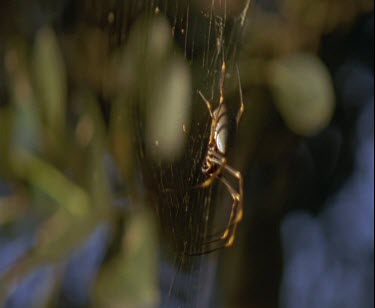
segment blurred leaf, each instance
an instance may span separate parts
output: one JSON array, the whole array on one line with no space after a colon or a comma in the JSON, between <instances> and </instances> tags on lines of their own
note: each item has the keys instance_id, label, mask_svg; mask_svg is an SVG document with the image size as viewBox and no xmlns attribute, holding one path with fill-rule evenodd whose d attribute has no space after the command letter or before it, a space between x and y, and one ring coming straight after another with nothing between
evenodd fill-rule
<instances>
[{"instance_id":1,"label":"blurred leaf","mask_svg":"<svg viewBox=\"0 0 375 308\"><path fill-rule=\"evenodd\" d=\"M84 241L84 240L93 230L101 222L107 217L103 211L101 214L93 212L88 214L84 217L72 217L62 209L60 209L39 228L37 235L37 241L38 252L34 254L35 262L41 263L47 261L58 261L67 256L71 251L71 250Z\"/></svg>"},{"instance_id":2,"label":"blurred leaf","mask_svg":"<svg viewBox=\"0 0 375 308\"><path fill-rule=\"evenodd\" d=\"M41 137L42 126L39 120L39 114L38 114L34 104L31 101L26 103L15 107L16 111L12 114L15 117L13 125L14 125L12 140L12 147L18 148L29 149L27 150L37 151L41 148L43 141Z\"/></svg>"},{"instance_id":3,"label":"blurred leaf","mask_svg":"<svg viewBox=\"0 0 375 308\"><path fill-rule=\"evenodd\" d=\"M75 102L81 114L76 127L75 134L76 139L79 145L83 148L84 152L85 187L87 187L88 192L93 202L93 206L100 207L108 207L111 203L110 189L107 174L104 163L107 143L106 138L104 122L96 98L89 92L79 93Z\"/></svg>"},{"instance_id":4,"label":"blurred leaf","mask_svg":"<svg viewBox=\"0 0 375 308\"><path fill-rule=\"evenodd\" d=\"M39 150L41 147L42 141L41 137L42 131L39 114L35 104L35 99L33 90L31 84L30 78L27 71L27 67L24 46L19 43L8 49L6 54L5 61L9 80L12 106L8 115L12 120L12 146L35 151Z\"/></svg>"},{"instance_id":5,"label":"blurred leaf","mask_svg":"<svg viewBox=\"0 0 375 308\"><path fill-rule=\"evenodd\" d=\"M11 156L13 167L17 175L23 179L28 181L31 185L36 187L45 193L74 217L85 217L90 210L89 198L85 192L71 181L58 170L51 165L31 153L21 149L13 150L12 157Z\"/></svg>"},{"instance_id":6,"label":"blurred leaf","mask_svg":"<svg viewBox=\"0 0 375 308\"><path fill-rule=\"evenodd\" d=\"M64 131L66 118L65 117L65 104L67 92L66 85L66 76L65 67L58 43L54 33L51 28L45 27L39 31L36 38L33 65L35 80L38 91L38 95L47 126L50 129L55 133L60 134Z\"/></svg>"},{"instance_id":7,"label":"blurred leaf","mask_svg":"<svg viewBox=\"0 0 375 308\"><path fill-rule=\"evenodd\" d=\"M328 70L324 65L317 57L306 54L295 54L284 58L275 60L270 64L269 71L269 80L274 97L276 105L287 126L297 134L306 136L317 134L329 124L334 112L335 101L333 85Z\"/></svg>"},{"instance_id":8,"label":"blurred leaf","mask_svg":"<svg viewBox=\"0 0 375 308\"><path fill-rule=\"evenodd\" d=\"M87 237L103 219L103 216L93 215L88 216L83 219L71 218L64 210L59 210L39 228L34 249L30 251L19 260L12 268L8 268L6 272L0 277L0 303L3 303L5 298L10 289L10 287L14 281L19 279L40 266L61 261L68 256L70 252L86 239Z\"/></svg>"},{"instance_id":9,"label":"blurred leaf","mask_svg":"<svg viewBox=\"0 0 375 308\"><path fill-rule=\"evenodd\" d=\"M165 160L172 160L179 156L183 150L186 133L190 123L191 95L191 86L190 73L187 65L183 59L176 55L172 56L166 67L161 70L160 78L155 84L150 96L147 113L147 134L146 138L148 149L156 158L161 158Z\"/></svg>"},{"instance_id":10,"label":"blurred leaf","mask_svg":"<svg viewBox=\"0 0 375 308\"><path fill-rule=\"evenodd\" d=\"M164 66L168 64L169 56L171 56L172 38L171 30L167 20L163 17L159 16L154 18L140 18L133 26L127 43L119 53L113 57L111 68L118 81L112 85L117 85L113 90L115 96L111 121L110 123L111 131L111 141L115 158L126 180L127 184L132 187L128 190L134 195L137 191L134 178L138 176L134 159L138 150L135 146L135 137L139 134L144 134L143 128L138 131L134 131L139 125L143 126L143 120L138 119L138 115L144 118L147 111L147 104L154 105L154 109L158 107L159 99L156 103L154 95L158 93L160 97L165 93L157 92L157 87L162 84L164 70Z\"/></svg>"},{"instance_id":11,"label":"blurred leaf","mask_svg":"<svg viewBox=\"0 0 375 308\"><path fill-rule=\"evenodd\" d=\"M282 0L282 7L284 14L306 32L308 30L316 32L320 35L329 31L333 31L337 27L344 23L352 22L356 16L364 12L368 12L372 10L375 2L371 0L307 0L303 1L295 0Z\"/></svg>"},{"instance_id":12,"label":"blurred leaf","mask_svg":"<svg viewBox=\"0 0 375 308\"><path fill-rule=\"evenodd\" d=\"M99 276L95 290L95 307L108 307L112 308L119 307L156 307L158 302L157 277L157 264L156 260L157 248L156 227L153 218L148 212L143 211L135 213L129 217L129 225L126 227L122 254L104 267L102 272Z\"/></svg>"}]
</instances>

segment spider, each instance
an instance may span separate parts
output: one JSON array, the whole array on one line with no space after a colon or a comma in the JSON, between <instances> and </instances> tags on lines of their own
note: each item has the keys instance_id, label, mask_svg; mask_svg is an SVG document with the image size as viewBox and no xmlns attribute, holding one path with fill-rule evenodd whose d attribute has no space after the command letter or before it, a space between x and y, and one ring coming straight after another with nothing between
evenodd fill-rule
<instances>
[{"instance_id":1,"label":"spider","mask_svg":"<svg viewBox=\"0 0 375 308\"><path fill-rule=\"evenodd\" d=\"M231 211L227 225L224 231L219 238L214 239L202 244L207 245L216 242L221 242L222 245L203 252L198 254L208 253L225 247L229 247L233 245L235 238L237 227L243 216L243 179L241 173L227 164L226 154L232 135L237 128L241 119L244 109L243 97L242 92L238 67L237 68L240 96L240 107L235 118L229 113L224 100L224 86L226 70L226 65L224 61L221 68L220 91L220 98L218 107L213 112L211 103L199 90L198 93L205 103L211 118L211 127L207 151L204 161L201 168L202 173L208 177L199 187L206 188L212 185L216 179L220 180L225 186L230 194L233 201ZM224 171L233 177L238 181L238 189L235 189L225 177Z\"/></svg>"}]
</instances>

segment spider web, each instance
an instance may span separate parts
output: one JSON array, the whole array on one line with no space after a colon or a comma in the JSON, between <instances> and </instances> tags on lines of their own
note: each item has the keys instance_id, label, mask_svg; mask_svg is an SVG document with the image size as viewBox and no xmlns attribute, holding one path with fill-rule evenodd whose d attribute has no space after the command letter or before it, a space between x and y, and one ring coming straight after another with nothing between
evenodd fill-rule
<instances>
[{"instance_id":1,"label":"spider web","mask_svg":"<svg viewBox=\"0 0 375 308\"><path fill-rule=\"evenodd\" d=\"M153 205L156 210L162 231L160 262L161 307L205 307L213 305L215 285L215 273L217 254L205 254L193 257L188 255L202 250L202 244L211 234L224 229L225 223L216 228L216 216L228 218L230 206L221 203L232 203L229 197L220 198L223 188L216 183L205 189L196 187L205 180L200 170L206 153L210 124L210 118L204 103L197 93L198 89L210 100L215 108L219 99L221 70L224 61L229 68L234 68L242 30L251 1L227 1L223 0L201 1L174 1L162 0L149 2L150 19L157 15L167 18L172 32L174 44L182 51L184 59L192 73L192 108L189 129L186 133L182 155L174 160L157 159L148 153L146 138L142 124L144 111L141 106L136 112L139 150L144 181L151 196ZM237 78L231 78L233 69L228 69L226 83L237 81Z\"/></svg>"}]
</instances>

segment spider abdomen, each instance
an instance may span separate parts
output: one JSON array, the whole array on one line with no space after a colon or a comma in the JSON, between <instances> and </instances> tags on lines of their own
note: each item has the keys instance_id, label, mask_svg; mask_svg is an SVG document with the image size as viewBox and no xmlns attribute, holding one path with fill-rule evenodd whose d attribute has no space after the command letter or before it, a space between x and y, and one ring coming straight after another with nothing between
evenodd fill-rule
<instances>
[{"instance_id":1,"label":"spider abdomen","mask_svg":"<svg viewBox=\"0 0 375 308\"><path fill-rule=\"evenodd\" d=\"M215 110L213 114L217 120L216 126L212 123L213 124L211 129L215 131L210 132L213 133L217 150L222 154L226 154L233 138L235 133L236 127L234 118L232 114L228 110L225 104L223 104Z\"/></svg>"}]
</instances>

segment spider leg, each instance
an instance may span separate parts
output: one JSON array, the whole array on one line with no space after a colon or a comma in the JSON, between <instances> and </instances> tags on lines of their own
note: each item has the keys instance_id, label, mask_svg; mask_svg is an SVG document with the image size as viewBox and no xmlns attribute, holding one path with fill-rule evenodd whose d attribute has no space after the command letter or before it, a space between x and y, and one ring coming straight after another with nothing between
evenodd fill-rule
<instances>
[{"instance_id":1,"label":"spider leg","mask_svg":"<svg viewBox=\"0 0 375 308\"><path fill-rule=\"evenodd\" d=\"M214 163L219 164L217 165L223 164L223 159L225 162L225 164L222 169L224 169L230 174L238 180L239 184L239 193L242 198L243 194L243 179L241 173L237 170L227 164L226 163L226 159L221 155L215 152L211 151L208 153L212 155L211 160Z\"/></svg>"},{"instance_id":2,"label":"spider leg","mask_svg":"<svg viewBox=\"0 0 375 308\"><path fill-rule=\"evenodd\" d=\"M241 83L239 70L237 64L236 66L237 74L239 86L240 102L240 110L239 108L236 118L237 127L242 117L244 111L244 107L243 96Z\"/></svg>"},{"instance_id":3,"label":"spider leg","mask_svg":"<svg viewBox=\"0 0 375 308\"><path fill-rule=\"evenodd\" d=\"M226 69L226 64L224 60L224 58L222 64L221 68L220 87L220 94L219 105L216 111L216 114L219 115L223 104L224 104L224 88ZM218 119L217 117L213 117L213 125L216 129L216 126Z\"/></svg>"},{"instance_id":4,"label":"spider leg","mask_svg":"<svg viewBox=\"0 0 375 308\"><path fill-rule=\"evenodd\" d=\"M224 177L220 177L221 182L226 186L233 200L230 217L228 221L227 226L224 232L221 237L221 239L227 239L230 233L230 230L232 226L236 223L236 220L234 220L235 216L235 212L237 216L237 209L239 205L241 200L241 196L239 194Z\"/></svg>"},{"instance_id":5,"label":"spider leg","mask_svg":"<svg viewBox=\"0 0 375 308\"><path fill-rule=\"evenodd\" d=\"M241 173L228 165L226 165L222 167L224 169L238 180L239 187L239 191L238 193L232 188L228 182L228 184L227 188L234 191L235 192L234 197L235 195L234 201L235 199L238 203L238 207L236 207L235 216L231 217L231 221L229 221L229 225L225 231L223 235L223 236L226 235L225 239L229 238L226 242L225 246L228 247L232 245L234 241L237 227L240 221L242 220L243 216L243 179ZM220 163L220 161L215 158L212 158L212 161L216 163ZM226 231L230 231L230 226L234 226L230 233L230 237L229 235Z\"/></svg>"},{"instance_id":6,"label":"spider leg","mask_svg":"<svg viewBox=\"0 0 375 308\"><path fill-rule=\"evenodd\" d=\"M224 101L224 86L225 80L226 68L226 64L224 60L223 61L221 69L220 87L220 98L219 105L222 105Z\"/></svg>"},{"instance_id":7,"label":"spider leg","mask_svg":"<svg viewBox=\"0 0 375 308\"><path fill-rule=\"evenodd\" d=\"M212 120L213 119L214 119L213 113L212 111L212 107L210 101L208 101L202 93L201 91L198 91L198 93L206 104L208 110Z\"/></svg>"},{"instance_id":8,"label":"spider leg","mask_svg":"<svg viewBox=\"0 0 375 308\"><path fill-rule=\"evenodd\" d=\"M217 176L222 183L226 186L233 200L231 212L226 229L223 231L212 235L213 239L207 241L202 244L203 247L206 246L221 242L222 244L217 246L211 247L202 251L190 254L190 256L197 256L209 253L223 248L232 246L234 242L237 228L239 223L242 219L243 215L243 181L240 172L231 167L227 165L222 165L224 169L238 180L239 184L239 192L235 190L227 180L222 176ZM221 164L222 161L217 159L217 158L213 157L211 161L217 164ZM217 157L220 157L220 154L216 154ZM215 238L215 236L222 234L220 236Z\"/></svg>"},{"instance_id":9,"label":"spider leg","mask_svg":"<svg viewBox=\"0 0 375 308\"><path fill-rule=\"evenodd\" d=\"M238 195L240 199L239 200L240 208L239 206L238 212L236 215L235 224L237 224L242 220L243 214L243 178L240 172L228 165L227 164L224 168L224 169L238 180L239 187L239 191Z\"/></svg>"},{"instance_id":10,"label":"spider leg","mask_svg":"<svg viewBox=\"0 0 375 308\"><path fill-rule=\"evenodd\" d=\"M215 176L215 178L224 170L225 170L234 177L238 180L239 191L238 196L239 194L239 200L238 200L242 205L243 194L243 179L241 174L239 171L228 165L226 160L223 156L218 153L211 151L209 153L211 157L210 159L211 161L212 162L217 164L221 166L218 169L208 180ZM242 214L242 206L241 206L240 210L240 214ZM212 179L211 183L214 179ZM214 174L219 173L216 175ZM207 186L202 186L205 187Z\"/></svg>"},{"instance_id":11,"label":"spider leg","mask_svg":"<svg viewBox=\"0 0 375 308\"><path fill-rule=\"evenodd\" d=\"M211 239L203 243L203 245L208 245L214 243L214 242L223 241L227 240L227 239L232 232L231 233L231 228L237 223L236 219L234 219L237 215L237 210L241 199L239 194L223 176L219 176L218 179L225 185L229 192L232 198L233 203L232 203L230 216L226 227L223 231L216 232L208 237Z\"/></svg>"},{"instance_id":12,"label":"spider leg","mask_svg":"<svg viewBox=\"0 0 375 308\"><path fill-rule=\"evenodd\" d=\"M225 245L221 245L219 246L218 246L204 250L198 252L186 253L186 255L191 257L194 256L199 256L207 254L214 252L218 250L220 250L226 247Z\"/></svg>"}]
</instances>

